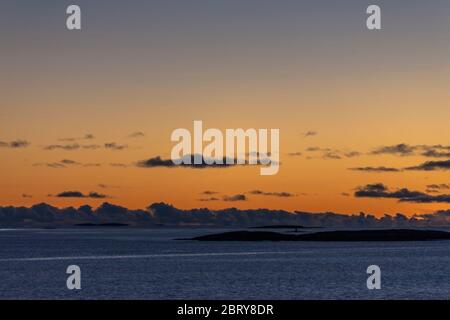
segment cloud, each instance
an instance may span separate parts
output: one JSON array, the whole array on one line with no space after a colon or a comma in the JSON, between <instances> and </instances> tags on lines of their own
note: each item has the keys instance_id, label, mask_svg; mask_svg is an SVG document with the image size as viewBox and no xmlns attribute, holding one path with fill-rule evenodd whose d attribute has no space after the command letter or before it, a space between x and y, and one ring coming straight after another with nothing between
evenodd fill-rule
<instances>
[{"instance_id":1,"label":"cloud","mask_svg":"<svg viewBox=\"0 0 450 320\"><path fill-rule=\"evenodd\" d=\"M99 167L103 166L99 163L87 163L83 164L83 167Z\"/></svg>"},{"instance_id":2,"label":"cloud","mask_svg":"<svg viewBox=\"0 0 450 320\"><path fill-rule=\"evenodd\" d=\"M103 189L116 188L114 189L120 188L120 186L110 185L99 183L101 184L96 185L99 187Z\"/></svg>"},{"instance_id":3,"label":"cloud","mask_svg":"<svg viewBox=\"0 0 450 320\"><path fill-rule=\"evenodd\" d=\"M361 155L362 154L358 151L351 151L344 153L345 157L350 158L356 157Z\"/></svg>"},{"instance_id":4,"label":"cloud","mask_svg":"<svg viewBox=\"0 0 450 320\"><path fill-rule=\"evenodd\" d=\"M90 145L82 145L81 148L89 150L95 150L101 148L101 146L100 145L92 144Z\"/></svg>"},{"instance_id":5,"label":"cloud","mask_svg":"<svg viewBox=\"0 0 450 320\"><path fill-rule=\"evenodd\" d=\"M92 163L88 163L84 164L73 160L68 159L64 159L62 160L57 162L41 163L36 163L32 165L35 166L47 166L47 167L59 169L60 168L65 168L73 166L93 167L93 166L97 167L101 166L100 164Z\"/></svg>"},{"instance_id":6,"label":"cloud","mask_svg":"<svg viewBox=\"0 0 450 320\"><path fill-rule=\"evenodd\" d=\"M316 131L311 131L313 130L305 132L304 131L303 135L305 138L315 136L319 133Z\"/></svg>"},{"instance_id":7,"label":"cloud","mask_svg":"<svg viewBox=\"0 0 450 320\"><path fill-rule=\"evenodd\" d=\"M292 152L287 154L290 156L294 156L292 157L301 156L302 156L302 153L300 152Z\"/></svg>"},{"instance_id":8,"label":"cloud","mask_svg":"<svg viewBox=\"0 0 450 320\"><path fill-rule=\"evenodd\" d=\"M440 193L442 189L443 190L447 190L450 189L450 184L446 184L444 183L442 184L432 184L425 186L427 187L426 192L431 193Z\"/></svg>"},{"instance_id":9,"label":"cloud","mask_svg":"<svg viewBox=\"0 0 450 320\"><path fill-rule=\"evenodd\" d=\"M450 189L450 184L445 184L445 183L443 184L433 184L427 185L427 188L430 189L439 189L437 190L444 189Z\"/></svg>"},{"instance_id":10,"label":"cloud","mask_svg":"<svg viewBox=\"0 0 450 320\"><path fill-rule=\"evenodd\" d=\"M198 201L205 202L215 201L219 201L221 199L214 197L210 197L208 198L204 198L198 199Z\"/></svg>"},{"instance_id":11,"label":"cloud","mask_svg":"<svg viewBox=\"0 0 450 320\"><path fill-rule=\"evenodd\" d=\"M43 146L43 150L51 151L56 150L72 151L82 149L91 150L95 150L101 148L101 146L97 144L81 145L77 143L73 143L71 144L54 144Z\"/></svg>"},{"instance_id":12,"label":"cloud","mask_svg":"<svg viewBox=\"0 0 450 320\"><path fill-rule=\"evenodd\" d=\"M67 165L79 165L80 163L76 161L68 159L65 159L61 160L61 163Z\"/></svg>"},{"instance_id":13,"label":"cloud","mask_svg":"<svg viewBox=\"0 0 450 320\"><path fill-rule=\"evenodd\" d=\"M86 198L103 199L108 198L108 196L100 193L95 192L91 192L87 194L86 195L81 192L77 191L65 191L55 195L55 197L64 198Z\"/></svg>"},{"instance_id":14,"label":"cloud","mask_svg":"<svg viewBox=\"0 0 450 320\"><path fill-rule=\"evenodd\" d=\"M247 197L243 194L237 194L235 195L229 196L225 196L223 197L223 201L230 202L242 201L246 201L247 199Z\"/></svg>"},{"instance_id":15,"label":"cloud","mask_svg":"<svg viewBox=\"0 0 450 320\"><path fill-rule=\"evenodd\" d=\"M380 147L372 151L370 154L375 155L388 154L400 156L409 156L420 155L425 157L436 158L446 158L450 157L450 146L438 145L410 145L402 143L400 144Z\"/></svg>"},{"instance_id":16,"label":"cloud","mask_svg":"<svg viewBox=\"0 0 450 320\"><path fill-rule=\"evenodd\" d=\"M437 150L433 149L432 149L425 151L421 154L426 157L439 158L450 158L450 152L446 151L445 152L441 152Z\"/></svg>"},{"instance_id":17,"label":"cloud","mask_svg":"<svg viewBox=\"0 0 450 320\"><path fill-rule=\"evenodd\" d=\"M90 134L85 134L84 136L80 137L74 137L64 138L60 138L57 140L64 142L73 142L79 140L91 140L95 138L94 135L89 133Z\"/></svg>"},{"instance_id":18,"label":"cloud","mask_svg":"<svg viewBox=\"0 0 450 320\"><path fill-rule=\"evenodd\" d=\"M25 198L33 198L33 196L28 194L22 194L22 197Z\"/></svg>"},{"instance_id":19,"label":"cloud","mask_svg":"<svg viewBox=\"0 0 450 320\"><path fill-rule=\"evenodd\" d=\"M358 187L355 193L355 197L380 198L390 198L397 199L401 202L429 203L450 203L450 195L432 195L428 194L418 191L411 191L407 188L403 188L395 191L390 191L384 184L380 183L374 184L369 184L365 186Z\"/></svg>"},{"instance_id":20,"label":"cloud","mask_svg":"<svg viewBox=\"0 0 450 320\"><path fill-rule=\"evenodd\" d=\"M227 164L227 158L224 157L222 160L223 164L218 163L208 164L206 163L206 159L202 155L198 155L201 157L201 164L194 164L194 155L187 155L182 159L186 160L190 160L191 163L184 163L185 161L177 166L171 159L163 159L159 156L137 162L138 167L146 168L165 167L169 168L180 167L194 168L198 169L213 168L224 168L234 166L236 165L236 159L233 159L233 164Z\"/></svg>"},{"instance_id":21,"label":"cloud","mask_svg":"<svg viewBox=\"0 0 450 320\"><path fill-rule=\"evenodd\" d=\"M371 152L372 155L391 154L395 155L406 156L413 155L417 149L417 147L416 146L412 146L402 143L400 144L388 146L383 146L376 149Z\"/></svg>"},{"instance_id":22,"label":"cloud","mask_svg":"<svg viewBox=\"0 0 450 320\"><path fill-rule=\"evenodd\" d=\"M127 138L138 138L145 137L145 133L141 132L142 131L138 131L133 133L132 133L127 136Z\"/></svg>"},{"instance_id":23,"label":"cloud","mask_svg":"<svg viewBox=\"0 0 450 320\"><path fill-rule=\"evenodd\" d=\"M22 140L18 139L20 140L15 140L10 142L6 142L0 141L0 147L7 148L15 149L20 148L24 148L29 146L30 144L31 143L25 140Z\"/></svg>"},{"instance_id":24,"label":"cloud","mask_svg":"<svg viewBox=\"0 0 450 320\"><path fill-rule=\"evenodd\" d=\"M283 197L294 197L295 195L291 193L287 192L265 192L261 190L252 190L254 191L250 191L249 194L255 195L268 196Z\"/></svg>"},{"instance_id":25,"label":"cloud","mask_svg":"<svg viewBox=\"0 0 450 320\"><path fill-rule=\"evenodd\" d=\"M5 227L71 227L76 224L83 223L124 223L134 226L148 227L164 225L169 226L185 226L189 225L198 226L233 227L245 228L246 227L278 224L289 225L303 225L309 227L351 228L387 228L410 227L437 227L450 225L450 210L412 216L408 217L402 214L386 215L379 217L367 213L351 214L343 214L332 212L308 212L260 209L253 209L243 210L235 208L212 210L208 208L183 210L165 203L154 203L147 208L138 210L130 209L105 202L95 210L87 204L76 208L57 208L44 203L38 204L29 208L23 207L0 207L0 223Z\"/></svg>"},{"instance_id":26,"label":"cloud","mask_svg":"<svg viewBox=\"0 0 450 320\"><path fill-rule=\"evenodd\" d=\"M428 161L418 165L417 166L407 167L406 170L430 171L439 170L449 170L450 168L450 158L449 160L437 161Z\"/></svg>"},{"instance_id":27,"label":"cloud","mask_svg":"<svg viewBox=\"0 0 450 320\"><path fill-rule=\"evenodd\" d=\"M218 192L209 190L207 190L201 193L204 195L211 195L218 194Z\"/></svg>"},{"instance_id":28,"label":"cloud","mask_svg":"<svg viewBox=\"0 0 450 320\"><path fill-rule=\"evenodd\" d=\"M387 172L399 172L402 170L395 168L380 166L378 167L363 167L349 168L349 170L367 172L372 172L376 173Z\"/></svg>"},{"instance_id":29,"label":"cloud","mask_svg":"<svg viewBox=\"0 0 450 320\"><path fill-rule=\"evenodd\" d=\"M338 160L343 158L337 153L335 152L325 152L322 156L323 159L327 160L331 159L332 160Z\"/></svg>"},{"instance_id":30,"label":"cloud","mask_svg":"<svg viewBox=\"0 0 450 320\"><path fill-rule=\"evenodd\" d=\"M110 163L109 165L112 167L120 168L124 168L128 167L128 165L123 163Z\"/></svg>"},{"instance_id":31,"label":"cloud","mask_svg":"<svg viewBox=\"0 0 450 320\"><path fill-rule=\"evenodd\" d=\"M351 151L345 150L343 150L328 148L312 147L308 147L305 152L317 152L322 154L319 157L325 160L339 160L345 158L353 158L361 155L362 154L358 151L350 150ZM312 157L308 157L308 159L312 159Z\"/></svg>"},{"instance_id":32,"label":"cloud","mask_svg":"<svg viewBox=\"0 0 450 320\"><path fill-rule=\"evenodd\" d=\"M121 145L114 142L110 142L112 143L105 143L104 146L106 149L117 150L123 150L129 147L126 145Z\"/></svg>"},{"instance_id":33,"label":"cloud","mask_svg":"<svg viewBox=\"0 0 450 320\"><path fill-rule=\"evenodd\" d=\"M56 144L48 145L43 147L44 150L52 151L53 150L63 150L67 151L78 150L80 147L80 145L76 143L72 144L68 144L64 145Z\"/></svg>"},{"instance_id":34,"label":"cloud","mask_svg":"<svg viewBox=\"0 0 450 320\"><path fill-rule=\"evenodd\" d=\"M59 162L56 162L52 163L36 163L32 165L35 166L46 166L52 168L58 169L59 168L65 168L67 167L63 164Z\"/></svg>"}]
</instances>

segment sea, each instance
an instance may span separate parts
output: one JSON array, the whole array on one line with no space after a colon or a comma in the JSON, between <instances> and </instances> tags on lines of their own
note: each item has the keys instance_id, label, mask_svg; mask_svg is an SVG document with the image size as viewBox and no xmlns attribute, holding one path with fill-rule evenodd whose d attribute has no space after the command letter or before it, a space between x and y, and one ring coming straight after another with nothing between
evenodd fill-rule
<instances>
[{"instance_id":1,"label":"sea","mask_svg":"<svg viewBox=\"0 0 450 320\"><path fill-rule=\"evenodd\" d=\"M163 228L147 229L85 227L74 229L0 229L0 299L229 299L235 300L248 299L287 300L320 299L450 299L450 241L400 242L203 242L188 240L179 240L201 235L230 231L230 229L183 228L173 229ZM367 280L371 275L367 273L367 268L373 265L380 267L380 289L368 289ZM68 289L67 282L72 273L67 273L69 266L79 266L80 289Z\"/></svg>"}]
</instances>

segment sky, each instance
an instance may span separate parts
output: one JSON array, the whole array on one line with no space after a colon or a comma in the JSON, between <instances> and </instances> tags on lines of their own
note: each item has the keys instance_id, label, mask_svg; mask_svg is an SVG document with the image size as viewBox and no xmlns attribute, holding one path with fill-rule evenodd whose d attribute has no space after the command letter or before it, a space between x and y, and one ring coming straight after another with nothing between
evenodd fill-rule
<instances>
[{"instance_id":1,"label":"sky","mask_svg":"<svg viewBox=\"0 0 450 320\"><path fill-rule=\"evenodd\" d=\"M182 208L265 208L316 212L371 213L379 216L388 213L421 214L449 208L450 198L450 134L448 129L450 92L450 3L445 0L420 1L236 0L110 1L17 1L0 2L0 205L29 206L42 201L60 207L86 204L97 206L106 201L132 208L143 208L154 202L167 202ZM275 128L280 129L280 172L273 176L261 176L256 166L199 169L139 166L140 161L159 157L168 160L174 143L170 140L171 131L178 128L192 129L194 120L202 120L205 128ZM80 5L82 12L82 31L67 31L65 9L71 4ZM366 9L371 3L381 6L382 30L370 31L366 28Z\"/></svg>"}]
</instances>

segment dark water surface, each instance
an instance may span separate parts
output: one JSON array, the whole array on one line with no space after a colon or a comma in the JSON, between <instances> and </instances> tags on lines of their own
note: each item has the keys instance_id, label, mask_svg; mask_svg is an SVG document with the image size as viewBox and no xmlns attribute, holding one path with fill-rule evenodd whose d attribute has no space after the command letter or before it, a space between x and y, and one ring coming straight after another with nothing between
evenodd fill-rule
<instances>
[{"instance_id":1,"label":"dark water surface","mask_svg":"<svg viewBox=\"0 0 450 320\"><path fill-rule=\"evenodd\" d=\"M450 299L450 241L410 242L349 243L303 242L217 242L176 241L175 238L184 238L224 231L216 229L93 229L88 228L63 230L0 230L0 298L5 299L219 299L436 299ZM368 265L379 265L382 272L382 290L368 290L366 284ZM68 290L66 286L66 267L74 264L81 268L81 290Z\"/></svg>"}]
</instances>

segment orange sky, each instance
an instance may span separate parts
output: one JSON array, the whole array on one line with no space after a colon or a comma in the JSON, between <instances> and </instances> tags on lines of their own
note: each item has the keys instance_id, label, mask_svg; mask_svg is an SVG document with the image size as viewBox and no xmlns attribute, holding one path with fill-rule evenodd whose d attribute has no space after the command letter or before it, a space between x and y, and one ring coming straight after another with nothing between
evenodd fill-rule
<instances>
[{"instance_id":1,"label":"orange sky","mask_svg":"<svg viewBox=\"0 0 450 320\"><path fill-rule=\"evenodd\" d=\"M241 208L260 208L351 213L426 213L448 208L448 203L414 203L382 198L354 198L355 187L381 182L393 190L400 188L425 192L427 185L450 183L450 176L446 170L379 173L358 172L347 169L356 167L379 166L405 168L435 159L417 155L369 155L375 148L403 143L411 145L449 145L450 93L448 86L450 79L448 17L450 8L390 6L385 29L372 33L361 27L361 8L357 6L342 10L340 19L323 4L292 12L293 4L262 8L250 16L243 13L253 12L247 5L210 5L201 12L190 8L174 12L158 1L160 15L154 19L140 15L141 8L122 13L120 26L114 26L100 13L118 14L114 7L102 8L100 4L88 8L92 19L80 33L72 33L60 27L57 8L36 9L49 18L18 22L21 7L8 7L12 25L2 31L2 63L0 115L0 140L6 143L23 138L32 144L24 148L0 147L0 205L32 205L42 201L58 206L98 205L105 201L133 208L142 208L154 202L164 201L182 208L201 207L220 208L234 206ZM135 162L157 156L168 159L173 144L169 136L175 128L192 128L193 120L202 120L206 128L279 128L281 138L281 168L276 176L260 176L257 167L236 167L223 169L137 168ZM200 202L204 190L216 190L218 197L246 194L249 200L236 202L214 201ZM54 196L64 191L97 192L111 196L107 199L59 198ZM103 146L94 150L44 150L44 146L71 144ZM342 159L323 159L323 152L307 152L308 147L330 148L341 154ZM420 8L425 21L388 19L405 11L414 17ZM254 189L270 192L288 192L296 195L291 197L248 195ZM52 168L42 164L54 163L64 159L76 161L79 165L69 165L64 168ZM107 150L103 145L111 142L128 146L122 150ZM96 137L90 140L60 141L61 138L80 138L89 133ZM139 131L145 133L144 137L128 138L130 134ZM357 150L361 155L349 158L343 154ZM307 131L317 132L315 136L304 137ZM86 167L82 164L100 164L95 167ZM332 20L316 20L324 15ZM127 167L111 166L114 162ZM299 151L302 156L289 156Z\"/></svg>"}]
</instances>

